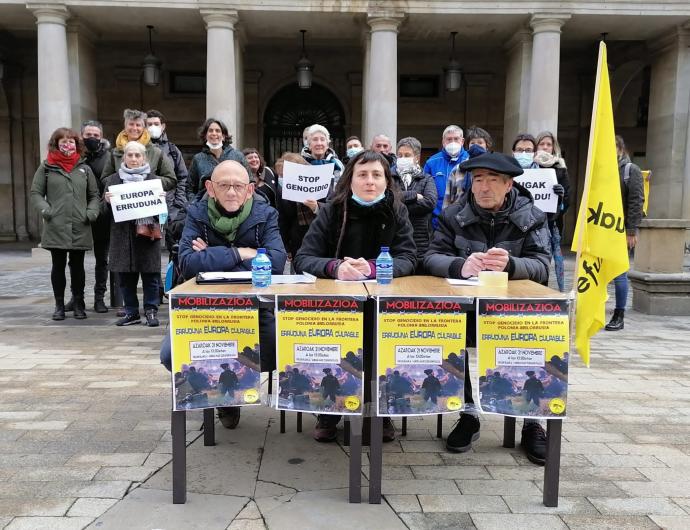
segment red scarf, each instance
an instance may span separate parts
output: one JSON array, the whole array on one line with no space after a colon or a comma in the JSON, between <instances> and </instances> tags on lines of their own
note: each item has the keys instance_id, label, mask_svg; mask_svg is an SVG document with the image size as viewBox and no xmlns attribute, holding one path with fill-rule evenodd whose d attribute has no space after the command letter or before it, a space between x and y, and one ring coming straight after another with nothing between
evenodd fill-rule
<instances>
[{"instance_id":1,"label":"red scarf","mask_svg":"<svg viewBox=\"0 0 690 530\"><path fill-rule=\"evenodd\" d=\"M79 161L80 159L80 154L76 151L71 155L64 155L61 151L57 150L50 150L47 156L47 162L51 165L57 166L70 173Z\"/></svg>"}]
</instances>

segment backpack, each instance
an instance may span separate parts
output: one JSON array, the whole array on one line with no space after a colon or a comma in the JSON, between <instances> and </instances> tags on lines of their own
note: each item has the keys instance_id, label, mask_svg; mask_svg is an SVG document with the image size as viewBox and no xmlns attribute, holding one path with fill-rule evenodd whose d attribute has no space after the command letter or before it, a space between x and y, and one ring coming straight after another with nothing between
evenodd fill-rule
<instances>
[{"instance_id":1,"label":"backpack","mask_svg":"<svg viewBox=\"0 0 690 530\"><path fill-rule=\"evenodd\" d=\"M644 216L647 216L648 204L649 200L650 182L652 174L652 170L641 170L642 175L643 179L644 199L643 204L643 212ZM624 168L623 183L626 187L626 196L627 194L627 185L630 177L632 162L628 162Z\"/></svg>"}]
</instances>

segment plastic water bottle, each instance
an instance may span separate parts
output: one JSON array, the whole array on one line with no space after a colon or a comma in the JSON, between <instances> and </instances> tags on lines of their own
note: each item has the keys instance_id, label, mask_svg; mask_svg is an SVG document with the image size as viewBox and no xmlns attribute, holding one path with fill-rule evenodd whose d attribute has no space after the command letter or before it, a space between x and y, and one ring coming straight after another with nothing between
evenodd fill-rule
<instances>
[{"instance_id":1,"label":"plastic water bottle","mask_svg":"<svg viewBox=\"0 0 690 530\"><path fill-rule=\"evenodd\" d=\"M393 259L389 252L389 247L381 247L381 251L376 260L376 279L378 284L391 284L393 277Z\"/></svg>"},{"instance_id":2,"label":"plastic water bottle","mask_svg":"<svg viewBox=\"0 0 690 530\"><path fill-rule=\"evenodd\" d=\"M256 256L252 261L252 286L259 288L271 286L272 263L266 253L266 248L258 248Z\"/></svg>"}]
</instances>

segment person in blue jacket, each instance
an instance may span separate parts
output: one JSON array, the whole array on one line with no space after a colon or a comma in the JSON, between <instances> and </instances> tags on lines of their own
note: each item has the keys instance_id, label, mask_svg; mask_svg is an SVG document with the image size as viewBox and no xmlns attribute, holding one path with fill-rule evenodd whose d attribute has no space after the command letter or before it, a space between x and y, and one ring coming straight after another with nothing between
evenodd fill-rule
<instances>
[{"instance_id":1,"label":"person in blue jacket","mask_svg":"<svg viewBox=\"0 0 690 530\"><path fill-rule=\"evenodd\" d=\"M429 158L426 162L423 169L424 173L432 176L435 182L437 190L437 201L436 206L433 211L432 224L435 229L438 225L438 218L442 210L443 204L443 200L446 190L447 182L453 169L459 164L469 158L469 154L463 147L464 140L463 131L458 125L450 125L444 129L442 137L442 149L437 153Z\"/></svg>"},{"instance_id":2,"label":"person in blue jacket","mask_svg":"<svg viewBox=\"0 0 690 530\"><path fill-rule=\"evenodd\" d=\"M265 202L254 199L254 185L245 166L237 161L228 160L219 163L205 182L206 195L197 202L189 205L185 225L179 245L179 264L184 278L194 278L199 272L220 271L251 271L251 261L256 255L256 248L265 248L272 265L272 274L282 274L287 256L279 231L277 211ZM261 371L272 371L275 367L275 329L274 316L271 310L261 308L259 312ZM239 421L240 407L225 407L218 409L220 421L226 428L234 428ZM163 341L160 353L161 363L171 371L171 348L169 334Z\"/></svg>"}]
</instances>

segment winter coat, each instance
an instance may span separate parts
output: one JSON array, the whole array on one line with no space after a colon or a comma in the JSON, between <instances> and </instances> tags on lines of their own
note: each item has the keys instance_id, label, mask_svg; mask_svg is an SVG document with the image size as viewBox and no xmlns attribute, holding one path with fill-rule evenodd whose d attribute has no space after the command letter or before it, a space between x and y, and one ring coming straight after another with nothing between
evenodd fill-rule
<instances>
[{"instance_id":1,"label":"winter coat","mask_svg":"<svg viewBox=\"0 0 690 530\"><path fill-rule=\"evenodd\" d=\"M534 201L529 191L514 181L512 190L508 193L507 206L504 210L494 213L479 209L474 203L474 197L471 191L464 195L459 202L448 207L439 218L439 225L424 259L424 266L429 273L435 276L454 278L462 278L461 270L466 259L474 252L484 252L493 247L504 248L510 253L509 262L506 270L511 280L527 279L544 284L547 284L550 259L549 233L546 224L546 214L534 206Z\"/></svg>"},{"instance_id":2,"label":"winter coat","mask_svg":"<svg viewBox=\"0 0 690 530\"><path fill-rule=\"evenodd\" d=\"M332 262L348 257L356 258L363 257L373 264L379 253L382 246L388 246L394 263L393 272L394 277L413 275L416 264L416 249L413 237L413 232L406 209L402 204L394 205L392 193L388 191L384 199L375 205L367 207L360 206L351 199L346 202L347 213L345 226L343 226L344 204L330 202L321 207L316 219L312 222L299 250L294 258L294 265L297 271L309 273L321 278L334 278L336 270ZM342 241L339 251L337 248L339 239Z\"/></svg>"},{"instance_id":3,"label":"winter coat","mask_svg":"<svg viewBox=\"0 0 690 530\"><path fill-rule=\"evenodd\" d=\"M634 235L639 227L643 217L644 191L644 180L639 166L632 164L630 160L629 156L625 155L619 159L619 173L625 225L626 231L628 235ZM631 163L628 181L624 181L625 167L627 163Z\"/></svg>"},{"instance_id":4,"label":"winter coat","mask_svg":"<svg viewBox=\"0 0 690 530\"><path fill-rule=\"evenodd\" d=\"M169 158L163 155L162 151L151 142L145 145L147 161L153 174L161 180L164 191L173 190L176 186L177 180L172 163ZM110 150L110 155L107 159L101 176L101 180L108 179L112 174L117 172L120 168L123 160L124 150L116 147Z\"/></svg>"},{"instance_id":5,"label":"winter coat","mask_svg":"<svg viewBox=\"0 0 690 530\"><path fill-rule=\"evenodd\" d=\"M100 202L96 177L82 158L69 173L60 167L49 164L45 160L40 164L34 175L30 192L32 206L40 212L44 222L41 240L41 247L48 249L79 250L89 250L93 247L91 224L96 221L100 210Z\"/></svg>"},{"instance_id":6,"label":"winter coat","mask_svg":"<svg viewBox=\"0 0 690 530\"><path fill-rule=\"evenodd\" d=\"M566 167L563 167L554 165L550 167L553 168L556 174L557 183L564 187L564 193L563 197L559 197L558 201L557 212L547 214L547 217L550 224L555 222L559 218L563 216L569 207L570 193L570 189L568 172ZM539 167L549 169L545 166L539 166Z\"/></svg>"},{"instance_id":7,"label":"winter coat","mask_svg":"<svg viewBox=\"0 0 690 530\"><path fill-rule=\"evenodd\" d=\"M262 174L263 185L258 187L258 179L256 179L255 189L255 193L261 194L272 207L276 208L279 201L278 183L274 173L269 167L264 167Z\"/></svg>"},{"instance_id":8,"label":"winter coat","mask_svg":"<svg viewBox=\"0 0 690 530\"><path fill-rule=\"evenodd\" d=\"M159 273L161 269L161 240L152 240L136 235L136 220L118 222L111 221L109 256L109 270L113 272L132 272ZM118 173L113 173L104 182L106 189L113 185L124 184ZM157 175L151 173L146 176L145 180L159 179ZM112 211L109 203L108 208Z\"/></svg>"},{"instance_id":9,"label":"winter coat","mask_svg":"<svg viewBox=\"0 0 690 530\"><path fill-rule=\"evenodd\" d=\"M422 263L423 257L428 247L432 233L432 225L431 223L432 213L437 201L437 192L434 180L430 175L421 172L412 177L409 187L405 189L401 177L396 173L393 174L393 178L400 188L402 195L402 201L408 209L409 216L413 229L413 236L417 249L418 265ZM418 200L417 194L424 196Z\"/></svg>"},{"instance_id":10,"label":"winter coat","mask_svg":"<svg viewBox=\"0 0 690 530\"><path fill-rule=\"evenodd\" d=\"M212 172L219 163L226 160L234 160L244 165L250 174L250 169L243 154L228 144L224 149L219 158L214 155L207 146L203 147L201 152L198 153L193 157L188 177L186 190L188 202L192 202L201 198L205 191L204 182L211 177Z\"/></svg>"},{"instance_id":11,"label":"winter coat","mask_svg":"<svg viewBox=\"0 0 690 530\"><path fill-rule=\"evenodd\" d=\"M189 205L185 225L179 245L179 262L184 278L193 278L198 272L213 271L251 271L251 260L242 260L237 247L266 248L266 252L272 263L272 274L282 274L285 266L286 254L278 227L278 212L266 203L254 200L249 217L241 224L232 244L212 227L208 214L208 198ZM199 237L208 244L208 248L199 252L192 249L192 241Z\"/></svg>"},{"instance_id":12,"label":"winter coat","mask_svg":"<svg viewBox=\"0 0 690 530\"><path fill-rule=\"evenodd\" d=\"M301 203L294 201L279 199L278 203L279 209L279 225L282 238L288 253L294 256L299 249L311 223L307 224L300 224L298 214L298 210L302 210L306 218L313 218L314 215L309 208ZM323 207L325 200L319 201L319 208Z\"/></svg>"},{"instance_id":13,"label":"winter coat","mask_svg":"<svg viewBox=\"0 0 690 530\"><path fill-rule=\"evenodd\" d=\"M335 184L340 177L344 169L344 164L338 159L334 149L328 148L323 159L316 159L308 148L304 147L299 154L311 165L317 165L334 164L333 175Z\"/></svg>"},{"instance_id":14,"label":"winter coat","mask_svg":"<svg viewBox=\"0 0 690 530\"><path fill-rule=\"evenodd\" d=\"M174 220L178 215L181 210L185 208L187 201L186 191L188 175L188 171L181 152L177 146L168 140L167 134L163 132L160 138L152 141L162 152L165 157L172 163L177 180L177 184L173 190L167 191L166 197L169 219Z\"/></svg>"},{"instance_id":15,"label":"winter coat","mask_svg":"<svg viewBox=\"0 0 690 530\"><path fill-rule=\"evenodd\" d=\"M110 153L110 144L107 140L103 139L99 148L96 152L85 151L85 162L91 169L96 178L99 194L99 198L103 198L104 186L100 178L102 174L106 161ZM100 212L98 218L92 225L92 232L94 239L99 240L108 239L110 234L110 223L111 217L109 208L105 202L99 199L100 207Z\"/></svg>"},{"instance_id":16,"label":"winter coat","mask_svg":"<svg viewBox=\"0 0 690 530\"><path fill-rule=\"evenodd\" d=\"M435 182L437 191L437 202L433 212L433 226L437 227L437 220L441 213L443 205L443 200L446 189L446 183L450 176L452 170L459 164L469 158L468 152L462 147L456 158L451 158L449 154L443 149L429 158L424 165L423 172L426 174L431 175Z\"/></svg>"}]
</instances>

